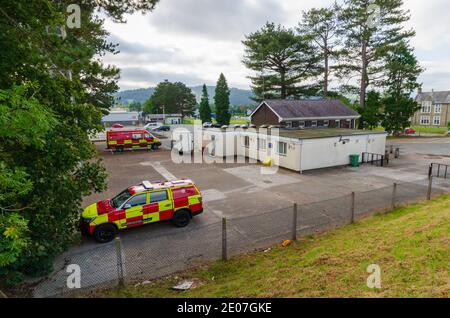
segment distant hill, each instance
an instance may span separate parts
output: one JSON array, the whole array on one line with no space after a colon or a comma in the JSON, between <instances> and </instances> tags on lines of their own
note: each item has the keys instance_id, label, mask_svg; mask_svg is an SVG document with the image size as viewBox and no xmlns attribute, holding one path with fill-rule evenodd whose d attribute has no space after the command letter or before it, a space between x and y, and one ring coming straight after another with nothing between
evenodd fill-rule
<instances>
[{"instance_id":1,"label":"distant hill","mask_svg":"<svg viewBox=\"0 0 450 318\"><path fill-rule=\"evenodd\" d=\"M142 89L129 90L121 91L115 94L115 97L119 99L123 104L128 104L134 101L144 103L154 92L155 88L151 87L150 88ZM231 88L230 99L231 105L253 105L257 104L250 98L254 95L250 90L239 89L235 88ZM195 87L190 87L197 99L197 101L200 101L202 93L202 86L193 86ZM213 102L214 95L215 90L215 86L207 86L209 97L210 95L210 101Z\"/></svg>"}]
</instances>

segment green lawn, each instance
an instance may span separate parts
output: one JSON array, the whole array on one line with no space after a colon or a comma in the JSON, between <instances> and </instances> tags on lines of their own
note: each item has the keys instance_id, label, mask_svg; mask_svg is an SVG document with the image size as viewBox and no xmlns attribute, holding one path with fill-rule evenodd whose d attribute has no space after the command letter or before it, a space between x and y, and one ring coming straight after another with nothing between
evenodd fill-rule
<instances>
[{"instance_id":1,"label":"green lawn","mask_svg":"<svg viewBox=\"0 0 450 318\"><path fill-rule=\"evenodd\" d=\"M449 263L450 255L450 194L429 202L397 209L387 214L374 216L357 223L320 235L303 239L287 248L275 247L270 251L235 257L227 262L214 262L202 268L191 270L138 287L130 286L120 291L114 290L100 291L88 296L101 297L450 297ZM371 264L378 264L381 268L382 289L378 290L369 289L366 284L368 276L367 267ZM183 279L191 279L197 283L197 287L185 292L176 292L169 289Z\"/></svg>"},{"instance_id":2,"label":"green lawn","mask_svg":"<svg viewBox=\"0 0 450 318\"><path fill-rule=\"evenodd\" d=\"M412 128L418 133L423 133L440 134L444 134L448 132L449 130L448 128L429 126L413 126Z\"/></svg>"},{"instance_id":3,"label":"green lawn","mask_svg":"<svg viewBox=\"0 0 450 318\"><path fill-rule=\"evenodd\" d=\"M240 118L232 118L230 122L231 125L235 125L233 124L239 125L248 124L249 122L248 118L244 117ZM183 124L188 125L193 125L195 121L195 119L191 118L186 118L183 120ZM214 121L213 119L213 123L216 123L215 119Z\"/></svg>"}]
</instances>

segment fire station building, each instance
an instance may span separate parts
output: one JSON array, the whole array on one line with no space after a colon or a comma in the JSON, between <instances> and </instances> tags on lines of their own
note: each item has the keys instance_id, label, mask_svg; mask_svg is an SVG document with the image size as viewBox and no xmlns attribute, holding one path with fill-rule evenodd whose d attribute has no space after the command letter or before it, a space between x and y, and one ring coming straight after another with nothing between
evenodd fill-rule
<instances>
[{"instance_id":1,"label":"fire station building","mask_svg":"<svg viewBox=\"0 0 450 318\"><path fill-rule=\"evenodd\" d=\"M257 128L242 128L208 129L203 131L203 141L194 142L194 147L198 150L202 149L208 156L227 158L233 156L240 156L263 162L269 160L275 165L299 172L323 168L348 165L350 161L350 155L359 155L361 160L363 153L385 155L387 133L354 129L360 116L354 111L339 101L327 101L264 101L251 115L252 122Z\"/></svg>"}]
</instances>

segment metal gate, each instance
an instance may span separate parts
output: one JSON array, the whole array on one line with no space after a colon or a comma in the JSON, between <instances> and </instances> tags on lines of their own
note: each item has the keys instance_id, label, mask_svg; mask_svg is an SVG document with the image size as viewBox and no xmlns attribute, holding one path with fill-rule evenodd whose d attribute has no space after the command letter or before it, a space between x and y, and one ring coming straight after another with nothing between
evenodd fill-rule
<instances>
[{"instance_id":1,"label":"metal gate","mask_svg":"<svg viewBox=\"0 0 450 318\"><path fill-rule=\"evenodd\" d=\"M439 178L450 179L450 165L437 163L432 163L429 168L429 177Z\"/></svg>"}]
</instances>

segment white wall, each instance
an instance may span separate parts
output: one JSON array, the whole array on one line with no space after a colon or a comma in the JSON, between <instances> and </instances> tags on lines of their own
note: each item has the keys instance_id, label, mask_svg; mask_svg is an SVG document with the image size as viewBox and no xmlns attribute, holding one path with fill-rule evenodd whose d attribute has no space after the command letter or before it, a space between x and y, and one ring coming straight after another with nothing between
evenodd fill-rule
<instances>
[{"instance_id":1,"label":"white wall","mask_svg":"<svg viewBox=\"0 0 450 318\"><path fill-rule=\"evenodd\" d=\"M349 156L353 154L358 154L362 160L362 153L367 152L383 155L385 154L386 135L382 134L380 135L364 135L344 137L342 142L339 137L307 140L303 140L301 151L301 160L300 169L303 171L343 165L348 165L350 161Z\"/></svg>"},{"instance_id":2,"label":"white wall","mask_svg":"<svg viewBox=\"0 0 450 318\"><path fill-rule=\"evenodd\" d=\"M215 157L219 158L228 157L234 157L235 154L242 157L246 157L263 162L268 157L272 158L275 165L295 171L304 171L329 167L348 165L350 162L350 155L355 154L360 155L360 161L362 158L362 153L366 152L384 155L386 142L386 134L374 134L351 136L341 138L339 137L309 139L299 140L292 138L287 138L276 136L269 136L263 133L258 134L255 130L250 130L231 131L223 132L219 130L207 130L203 131L203 144L200 142L196 143L196 150L201 149L200 145L204 146L211 144L212 136L215 136ZM278 146L278 142L285 142L287 145L287 153L286 156L277 154ZM266 149L258 149L258 138L266 139ZM245 147L245 139L246 135L249 139L249 147Z\"/></svg>"}]
</instances>

